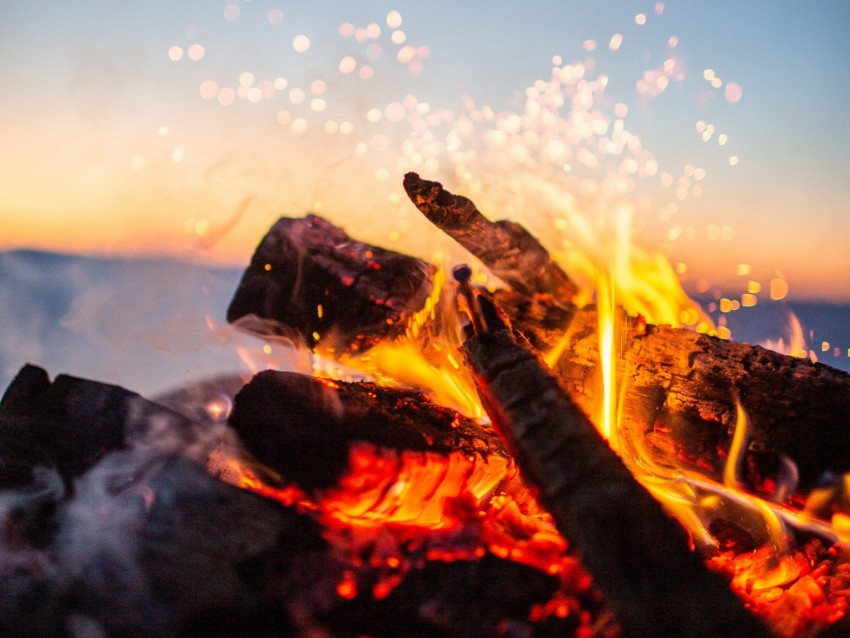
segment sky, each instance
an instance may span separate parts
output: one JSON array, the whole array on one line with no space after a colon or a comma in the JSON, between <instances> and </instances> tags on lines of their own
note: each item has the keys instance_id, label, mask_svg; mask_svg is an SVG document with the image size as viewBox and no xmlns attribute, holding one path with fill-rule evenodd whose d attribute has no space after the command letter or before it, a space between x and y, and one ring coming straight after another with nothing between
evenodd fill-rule
<instances>
[{"instance_id":1,"label":"sky","mask_svg":"<svg viewBox=\"0 0 850 638\"><path fill-rule=\"evenodd\" d=\"M435 259L455 259L457 249L424 221L402 195L400 178L410 169L470 196L493 218L510 217L526 225L569 263L616 261L633 245L666 258L692 293L735 295L753 289L803 299L850 302L850 179L850 129L843 124L850 99L850 3L775 0L535 2L285 2L278 0L147 0L45 0L0 3L0 177L0 250L25 247L72 253L120 255L163 254L228 265L243 265L276 217L318 211L358 238Z\"/></svg>"}]
</instances>

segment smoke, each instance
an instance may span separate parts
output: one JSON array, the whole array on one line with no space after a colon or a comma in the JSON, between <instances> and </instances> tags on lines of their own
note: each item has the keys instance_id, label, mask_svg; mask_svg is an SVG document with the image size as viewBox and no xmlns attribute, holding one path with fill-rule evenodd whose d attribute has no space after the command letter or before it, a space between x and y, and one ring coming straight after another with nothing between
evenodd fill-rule
<instances>
[{"instance_id":1,"label":"smoke","mask_svg":"<svg viewBox=\"0 0 850 638\"><path fill-rule=\"evenodd\" d=\"M0 337L0 388L4 388L23 363L34 363L54 372L64 372L121 385L147 395L184 382L186 378L197 379L243 368L231 346L209 330L208 318L221 318L238 281L239 271L217 269L171 260L104 260L25 251L0 253L0 321L4 327Z\"/></svg>"},{"instance_id":2,"label":"smoke","mask_svg":"<svg viewBox=\"0 0 850 638\"><path fill-rule=\"evenodd\" d=\"M62 478L57 471L38 466L28 487L0 492L0 576L5 584L0 596L0 634L65 635L93 638L110 635L133 636L165 636L204 609L229 604L244 587L237 574L236 562L272 548L278 539L277 511L256 510L255 497L212 478L204 466L214 449L238 447L231 430L224 425L229 412L222 395L231 391L225 383L220 389L210 384L185 397L187 411L218 400L204 418L194 422L140 399L132 400L125 428L127 447L109 454L74 481L69 499Z\"/></svg>"}]
</instances>

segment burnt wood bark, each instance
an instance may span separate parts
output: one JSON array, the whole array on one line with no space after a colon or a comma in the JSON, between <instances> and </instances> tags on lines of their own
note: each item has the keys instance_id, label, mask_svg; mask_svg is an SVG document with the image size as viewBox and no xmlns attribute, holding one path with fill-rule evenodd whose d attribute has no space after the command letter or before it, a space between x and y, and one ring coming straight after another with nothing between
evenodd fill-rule
<instances>
[{"instance_id":1,"label":"burnt wood bark","mask_svg":"<svg viewBox=\"0 0 850 638\"><path fill-rule=\"evenodd\" d=\"M720 476L735 423L738 400L747 413L750 425L752 458L760 457L753 474L768 472L777 455L786 455L798 465L801 490L811 489L825 472L850 472L850 375L827 366L776 353L758 346L744 344L666 326L654 326L623 315L617 377L626 389L621 412L624 428L646 435L659 455L676 455L716 478ZM495 225L485 219L469 199L446 192L441 185L409 172L403 183L413 203L437 226L459 241L512 287L496 294L499 302L516 325L538 349L545 350L558 344L565 334L569 340L554 368L573 397L589 415L598 413L600 378L596 313L592 308L579 311L568 303L573 293L545 282L567 279L543 248L534 238L533 259L515 259L511 240L502 240L501 248L494 248ZM504 253L508 256L508 279L499 275Z\"/></svg>"},{"instance_id":2,"label":"burnt wood bark","mask_svg":"<svg viewBox=\"0 0 850 638\"><path fill-rule=\"evenodd\" d=\"M491 316L487 333L471 335L462 346L488 414L513 454L525 479L538 487L540 498L609 601L627 636L710 636L729 635L768 636L767 630L746 611L722 577L707 570L700 557L689 549L686 534L639 483L601 437L579 406L573 401L530 348Z\"/></svg>"},{"instance_id":3,"label":"burnt wood bark","mask_svg":"<svg viewBox=\"0 0 850 638\"><path fill-rule=\"evenodd\" d=\"M636 318L621 317L617 375L625 390L620 412L623 427L639 436L646 436L650 447L660 456L677 458L715 478L721 477L736 422L737 402L744 408L748 419L751 457L760 461L749 465L755 485L780 453L794 460L799 470L801 491L810 490L826 472L850 472L850 375L826 365L784 355L756 345L744 344L669 326L648 325ZM554 368L572 397L590 414L595 414L602 397L598 351L597 313L592 307L579 310L571 319L564 310L541 299L527 299L508 292L497 292L495 297L520 330L541 350L548 350L564 337L563 320L571 321L567 336L568 342Z\"/></svg>"},{"instance_id":4,"label":"burnt wood bark","mask_svg":"<svg viewBox=\"0 0 850 638\"><path fill-rule=\"evenodd\" d=\"M72 488L74 479L110 452L123 448L128 440L139 440L146 436L146 428L153 418L169 419L176 431L191 436L193 425L189 420L130 391L115 385L60 374L51 382L46 371L36 366L26 365L21 369L0 400L0 488L29 484L35 466L56 468L68 489Z\"/></svg>"},{"instance_id":5,"label":"burnt wood bark","mask_svg":"<svg viewBox=\"0 0 850 638\"><path fill-rule=\"evenodd\" d=\"M550 295L557 304L569 304L577 289L535 237L519 224L506 220L491 222L476 208L475 204L465 197L453 194L445 190L440 183L422 179L415 173L409 172L404 177L403 185L410 199L429 220L467 249L495 274L514 290L527 296L538 294Z\"/></svg>"},{"instance_id":6,"label":"burnt wood bark","mask_svg":"<svg viewBox=\"0 0 850 638\"><path fill-rule=\"evenodd\" d=\"M12 636L63 636L82 635L143 637L216 635L225 636L296 635L332 595L340 570L313 520L279 504L218 481L199 465L175 456L145 458L137 453L117 452L81 476L76 497L59 505L56 536L44 554L3 552L0 558L3 586L0 590L0 634Z\"/></svg>"},{"instance_id":7,"label":"burnt wood bark","mask_svg":"<svg viewBox=\"0 0 850 638\"><path fill-rule=\"evenodd\" d=\"M455 451L485 456L506 454L499 438L470 419L433 403L422 392L384 387L371 383L329 382L293 372L265 371L255 376L237 395L229 422L247 448L257 459L307 490L335 485L348 464L350 446L358 442L365 442L392 450L448 453Z\"/></svg>"},{"instance_id":8,"label":"burnt wood bark","mask_svg":"<svg viewBox=\"0 0 850 638\"><path fill-rule=\"evenodd\" d=\"M315 215L302 218L281 218L269 231L257 248L227 311L227 320L258 334L282 335L313 348L323 338L340 353L343 349L364 350L383 338L403 334L410 314L420 310L431 293L434 268L421 260L352 239L340 228Z\"/></svg>"}]
</instances>

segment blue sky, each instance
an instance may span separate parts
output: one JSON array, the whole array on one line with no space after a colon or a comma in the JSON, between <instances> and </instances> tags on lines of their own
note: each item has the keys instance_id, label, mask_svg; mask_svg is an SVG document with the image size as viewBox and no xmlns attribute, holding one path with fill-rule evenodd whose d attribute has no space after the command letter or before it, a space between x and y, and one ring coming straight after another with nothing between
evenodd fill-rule
<instances>
[{"instance_id":1,"label":"blue sky","mask_svg":"<svg viewBox=\"0 0 850 638\"><path fill-rule=\"evenodd\" d=\"M0 5L0 79L6 91L0 109L0 167L7 180L0 192L0 248L23 246L83 252L161 252L240 264L277 214L300 214L319 204L330 218L354 219L365 192L377 193L360 233L415 246L422 232L382 182L372 187L373 174L395 186L406 168L422 169L410 155L422 154L422 135L389 117L387 107L409 96L437 111L462 113L466 97L499 113L524 114L527 87L550 77L554 57L586 65L588 78L604 74L609 82L593 108L613 124L615 104L626 105L625 127L676 181L695 167L706 172L698 187L679 200L650 179L639 180L625 195L641 202L635 215L636 239L665 253L693 281L735 287L738 266L749 263L764 281L780 275L788 280L793 296L849 300L850 181L844 177L850 160L850 132L843 124L850 97L850 3L834 0L815 3L782 1L646 2L289 2L257 0L158 2L83 0L76 2L6 2ZM516 174L513 164L484 161L485 147L473 162L445 154L434 176L450 183L466 170L473 185ZM287 85L254 102L238 98L229 107L220 103L223 88L237 90L248 72L255 86L284 76ZM635 83L673 56L677 65L669 86L657 96L639 95ZM371 22L381 26L381 35L360 42L339 32L345 22L364 30ZM354 132L347 137L315 131L329 120L352 123ZM422 59L421 72L395 58L409 44ZM356 58L358 71L343 76L337 66L346 54ZM308 35L310 48L299 54L292 45L296 34ZM215 82L217 98L199 95L202 82ZM706 143L700 137L699 122L717 129ZM726 100L729 83L742 89L740 101ZM356 76L365 65L373 67L374 77L365 80ZM204 46L198 61L189 59L192 44ZM402 23L394 29L386 18L395 9ZM368 44L381 45L381 56L370 59ZM704 74L710 69L722 83L714 88ZM370 108L384 113L379 123L368 120ZM326 102L319 112L306 108L316 99ZM391 42L393 31L404 31L404 43ZM613 51L610 39L619 33L623 43ZM303 102L293 101L293 88L305 92ZM296 130L298 118L310 125L306 133ZM310 90L315 79L325 83L321 92Z\"/></svg>"}]
</instances>

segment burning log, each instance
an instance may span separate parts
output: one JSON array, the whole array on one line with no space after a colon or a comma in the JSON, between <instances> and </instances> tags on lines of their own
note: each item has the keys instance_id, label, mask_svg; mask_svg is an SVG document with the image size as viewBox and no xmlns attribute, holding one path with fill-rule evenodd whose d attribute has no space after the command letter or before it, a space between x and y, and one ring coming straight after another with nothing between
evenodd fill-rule
<instances>
[{"instance_id":1,"label":"burning log","mask_svg":"<svg viewBox=\"0 0 850 638\"><path fill-rule=\"evenodd\" d=\"M524 228L517 223L506 220L491 222L476 208L475 204L465 197L452 194L445 190L440 183L421 179L415 172L405 174L403 185L410 199L429 220L457 241L485 264L494 274L519 293L529 297L538 294L549 295L557 304L569 304L577 290L575 286L539 242Z\"/></svg>"},{"instance_id":2,"label":"burning log","mask_svg":"<svg viewBox=\"0 0 850 638\"><path fill-rule=\"evenodd\" d=\"M512 465L497 435L456 412L436 405L420 392L384 387L371 383L348 383L315 378L291 372L263 371L238 393L229 422L251 454L300 488L318 494L338 512L395 521L415 521L419 525L441 526L445 515L443 501L469 495L479 500L512 473ZM398 481L403 490L389 488ZM342 484L353 489L334 489Z\"/></svg>"},{"instance_id":3,"label":"burning log","mask_svg":"<svg viewBox=\"0 0 850 638\"><path fill-rule=\"evenodd\" d=\"M540 497L609 600L627 635L650 635L659 636L768 635L765 629L746 611L721 577L707 570L698 556L689 550L686 535L630 473L575 402L561 389L558 379L547 371L547 367L498 318L493 311L486 318L487 331L470 335L462 347L489 415L512 452L525 478L539 488Z\"/></svg>"},{"instance_id":4,"label":"burning log","mask_svg":"<svg viewBox=\"0 0 850 638\"><path fill-rule=\"evenodd\" d=\"M814 486L825 472L850 472L850 438L846 435L850 418L850 374L823 365L777 353L761 347L733 342L685 329L648 325L641 318L626 318L620 333L621 348L617 363L617 376L625 388L620 414L625 428L647 436L650 446L665 457L676 456L716 478L721 476L725 453L731 441L738 403L744 408L750 423L750 450L762 457L755 474L767 473L780 455L793 459L798 466L800 486L805 491ZM566 278L537 240L532 261L511 260L509 269L511 290L496 292L496 298L517 328L542 352L557 347L562 352L553 367L571 396L588 413L593 414L600 404L601 376L598 341L598 316L593 308L578 311L567 304L573 293L555 300L537 294L551 292L553 287L538 283ZM415 173L405 175L405 186L414 204L434 223L465 246L499 275L501 250L475 248L494 246L493 224L488 223L467 198L446 192L439 183L421 180ZM501 246L515 246L506 239ZM758 484L759 476L750 477Z\"/></svg>"},{"instance_id":5,"label":"burning log","mask_svg":"<svg viewBox=\"0 0 850 638\"><path fill-rule=\"evenodd\" d=\"M418 259L354 240L341 229L314 215L298 219L282 218L274 225L258 246L227 311L228 322L236 322L253 332L264 335L279 334L311 347L327 336L338 349L364 350L383 338L404 333L407 316L421 308L432 291L433 267Z\"/></svg>"},{"instance_id":6,"label":"burning log","mask_svg":"<svg viewBox=\"0 0 850 638\"><path fill-rule=\"evenodd\" d=\"M850 437L846 436L850 415L850 375L825 365L781 354L759 346L734 342L684 329L650 325L637 318L624 318L620 328L617 376L624 385L620 416L623 428L645 438L648 445L659 457L676 458L718 480L722 475L740 404L748 418L750 480L757 489L783 456L792 459L798 468L800 490L809 491L827 472L842 473L850 471ZM582 309L571 318L560 308L542 299L529 300L503 290L494 296L521 331L543 352L559 344L564 350L553 367L572 397L589 413L600 404L600 365L598 353L598 317L594 307ZM572 322L564 333L564 320Z\"/></svg>"},{"instance_id":7,"label":"burning log","mask_svg":"<svg viewBox=\"0 0 850 638\"><path fill-rule=\"evenodd\" d=\"M522 543L510 536L528 524L506 511L498 514L489 500L496 489L512 489L510 498L528 496L517 492L513 466L496 434L459 414L433 404L423 393L378 386L371 383L345 383L279 371L261 372L237 395L229 422L253 457L285 476L278 487L249 480L250 489L274 499L293 499L292 483L310 494L301 505L323 523L330 538L341 538L357 552L337 589L341 598L322 619L339 635L394 636L399 621L415 635L437 636L568 635L580 627L596 636L618 635L618 629L579 565L558 546L544 564L520 556ZM504 539L511 543L511 548L497 548ZM500 526L517 529L499 532Z\"/></svg>"}]
</instances>

